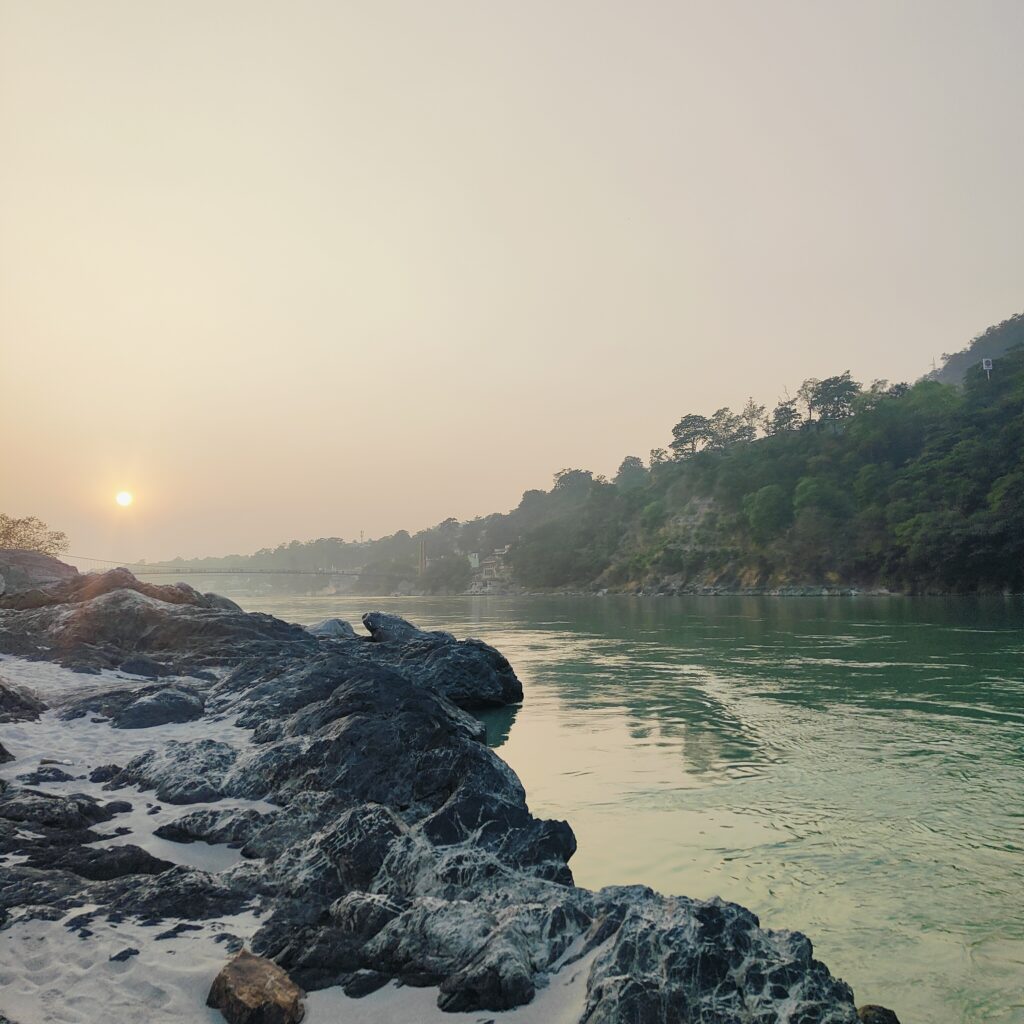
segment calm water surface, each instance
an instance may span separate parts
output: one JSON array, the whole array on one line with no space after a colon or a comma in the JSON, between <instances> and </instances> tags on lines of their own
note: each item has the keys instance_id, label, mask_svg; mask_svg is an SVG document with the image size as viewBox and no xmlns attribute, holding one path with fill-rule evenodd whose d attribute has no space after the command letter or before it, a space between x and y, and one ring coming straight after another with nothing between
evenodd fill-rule
<instances>
[{"instance_id":1,"label":"calm water surface","mask_svg":"<svg viewBox=\"0 0 1024 1024\"><path fill-rule=\"evenodd\" d=\"M894 1007L904 1022L1024 1022L1024 619L1020 602L921 599L846 599L294 598L243 596L244 606L308 624L334 614L355 621L370 606L398 612L426 627L481 637L505 652L524 682L523 707L486 715L492 744L520 775L535 815L569 819L580 843L571 867L582 886L643 882L665 892L704 897L717 894L752 908L765 925L805 930L832 971L852 984L859 1000Z\"/></svg>"}]
</instances>

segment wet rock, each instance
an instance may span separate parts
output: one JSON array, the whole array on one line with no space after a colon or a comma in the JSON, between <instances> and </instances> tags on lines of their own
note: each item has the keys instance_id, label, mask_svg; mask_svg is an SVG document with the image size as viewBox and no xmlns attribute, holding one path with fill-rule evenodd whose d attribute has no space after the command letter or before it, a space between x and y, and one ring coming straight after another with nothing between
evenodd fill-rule
<instances>
[{"instance_id":1,"label":"wet rock","mask_svg":"<svg viewBox=\"0 0 1024 1024\"><path fill-rule=\"evenodd\" d=\"M0 764L8 763L17 759L15 755L10 752L1 742L0 745Z\"/></svg>"},{"instance_id":2,"label":"wet rock","mask_svg":"<svg viewBox=\"0 0 1024 1024\"><path fill-rule=\"evenodd\" d=\"M858 1020L863 1024L899 1024L899 1020L896 1014L891 1010L881 1006L873 1004L866 1004L857 1009Z\"/></svg>"},{"instance_id":3,"label":"wet rock","mask_svg":"<svg viewBox=\"0 0 1024 1024\"><path fill-rule=\"evenodd\" d=\"M208 1006L219 1010L230 1024L297 1024L304 1016L303 1000L305 993L274 963L243 950L221 970L214 981L207 999Z\"/></svg>"},{"instance_id":4,"label":"wet rock","mask_svg":"<svg viewBox=\"0 0 1024 1024\"><path fill-rule=\"evenodd\" d=\"M128 947L111 956L107 959L112 962L124 962L131 958L131 957L139 955L139 950L133 947Z\"/></svg>"}]
</instances>

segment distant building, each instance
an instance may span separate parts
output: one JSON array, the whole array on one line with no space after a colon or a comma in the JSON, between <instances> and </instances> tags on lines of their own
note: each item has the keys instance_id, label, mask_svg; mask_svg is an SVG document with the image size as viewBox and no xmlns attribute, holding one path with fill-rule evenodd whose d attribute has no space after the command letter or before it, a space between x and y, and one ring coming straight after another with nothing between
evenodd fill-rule
<instances>
[{"instance_id":1,"label":"distant building","mask_svg":"<svg viewBox=\"0 0 1024 1024\"><path fill-rule=\"evenodd\" d=\"M507 545L502 548L494 549L492 554L480 560L479 565L481 576L484 580L499 580L506 581L510 579L510 573L505 559L511 546Z\"/></svg>"}]
</instances>

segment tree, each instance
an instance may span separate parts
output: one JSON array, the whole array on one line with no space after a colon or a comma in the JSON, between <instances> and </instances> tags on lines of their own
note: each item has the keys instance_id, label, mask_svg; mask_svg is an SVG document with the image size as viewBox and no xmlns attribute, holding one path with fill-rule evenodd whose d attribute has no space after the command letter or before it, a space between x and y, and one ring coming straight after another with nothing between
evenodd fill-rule
<instances>
[{"instance_id":1,"label":"tree","mask_svg":"<svg viewBox=\"0 0 1024 1024\"><path fill-rule=\"evenodd\" d=\"M554 474L554 483L553 490L560 492L580 492L588 489L593 481L593 475L591 471L569 468L561 470Z\"/></svg>"},{"instance_id":2,"label":"tree","mask_svg":"<svg viewBox=\"0 0 1024 1024\"><path fill-rule=\"evenodd\" d=\"M770 484L747 496L743 501L743 508L752 533L759 542L764 542L782 532L793 520L793 504L791 499L779 484Z\"/></svg>"},{"instance_id":3,"label":"tree","mask_svg":"<svg viewBox=\"0 0 1024 1024\"><path fill-rule=\"evenodd\" d=\"M631 490L643 486L647 479L648 474L641 458L634 456L626 456L620 465L613 482L617 486L625 490Z\"/></svg>"},{"instance_id":4,"label":"tree","mask_svg":"<svg viewBox=\"0 0 1024 1024\"><path fill-rule=\"evenodd\" d=\"M466 556L452 553L432 559L420 579L421 586L430 593L461 593L469 584L473 572Z\"/></svg>"},{"instance_id":5,"label":"tree","mask_svg":"<svg viewBox=\"0 0 1024 1024\"><path fill-rule=\"evenodd\" d=\"M861 392L861 385L852 379L850 371L846 371L842 374L827 378L817 383L812 392L813 407L818 410L820 419L833 421L846 418L852 415L854 401Z\"/></svg>"},{"instance_id":6,"label":"tree","mask_svg":"<svg viewBox=\"0 0 1024 1024\"><path fill-rule=\"evenodd\" d=\"M787 399L778 403L771 415L769 433L775 435L799 429L802 423L801 417L797 407L797 399Z\"/></svg>"},{"instance_id":7,"label":"tree","mask_svg":"<svg viewBox=\"0 0 1024 1024\"><path fill-rule=\"evenodd\" d=\"M707 418L698 414L686 414L672 429L673 439L669 446L678 459L696 454L699 448L705 445L709 439L710 424Z\"/></svg>"},{"instance_id":8,"label":"tree","mask_svg":"<svg viewBox=\"0 0 1024 1024\"><path fill-rule=\"evenodd\" d=\"M668 451L663 448L655 448L650 450L649 457L649 462L651 467L662 465L670 461L670 457Z\"/></svg>"},{"instance_id":9,"label":"tree","mask_svg":"<svg viewBox=\"0 0 1024 1024\"><path fill-rule=\"evenodd\" d=\"M35 516L16 518L0 513L0 548L34 551L55 556L68 550L69 542L64 532L54 530Z\"/></svg>"},{"instance_id":10,"label":"tree","mask_svg":"<svg viewBox=\"0 0 1024 1024\"><path fill-rule=\"evenodd\" d=\"M806 421L811 422L814 418L816 392L821 382L815 378L807 378L800 386L797 391L797 399L806 405Z\"/></svg>"},{"instance_id":11,"label":"tree","mask_svg":"<svg viewBox=\"0 0 1024 1024\"><path fill-rule=\"evenodd\" d=\"M764 405L757 404L751 395L746 402L740 415L745 427L745 433L744 440L755 440L759 431L766 428L766 409Z\"/></svg>"},{"instance_id":12,"label":"tree","mask_svg":"<svg viewBox=\"0 0 1024 1024\"><path fill-rule=\"evenodd\" d=\"M739 441L752 440L748 433L746 425L741 416L735 415L727 406L717 409L708 421L706 449L712 451L722 451Z\"/></svg>"}]
</instances>

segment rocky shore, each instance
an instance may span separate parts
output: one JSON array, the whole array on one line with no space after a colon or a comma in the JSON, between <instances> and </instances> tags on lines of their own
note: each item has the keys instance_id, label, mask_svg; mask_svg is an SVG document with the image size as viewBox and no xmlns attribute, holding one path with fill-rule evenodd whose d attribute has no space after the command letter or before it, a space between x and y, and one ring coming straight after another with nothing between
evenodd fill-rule
<instances>
[{"instance_id":1,"label":"rocky shore","mask_svg":"<svg viewBox=\"0 0 1024 1024\"><path fill-rule=\"evenodd\" d=\"M798 932L762 930L754 913L731 903L664 896L640 885L591 891L575 886L569 864L576 842L568 822L534 818L518 778L484 742L484 729L472 710L522 702L523 688L505 657L481 641L422 631L394 615L365 614L363 634L337 619L308 628L242 610L224 598L177 586L143 584L125 570L86 576L52 569L41 581L23 573L0 597L0 1012L16 1022L220 1020L207 997L231 1020L431 1021L449 1012L474 1012L474 1023L501 1011L518 1024L685 1024L853 1024L858 1018L850 988L814 958L811 942ZM286 972L275 984L291 1016L245 1016L229 1007L230 975L221 970L243 948ZM251 996L253 960L233 962Z\"/></svg>"}]
</instances>

